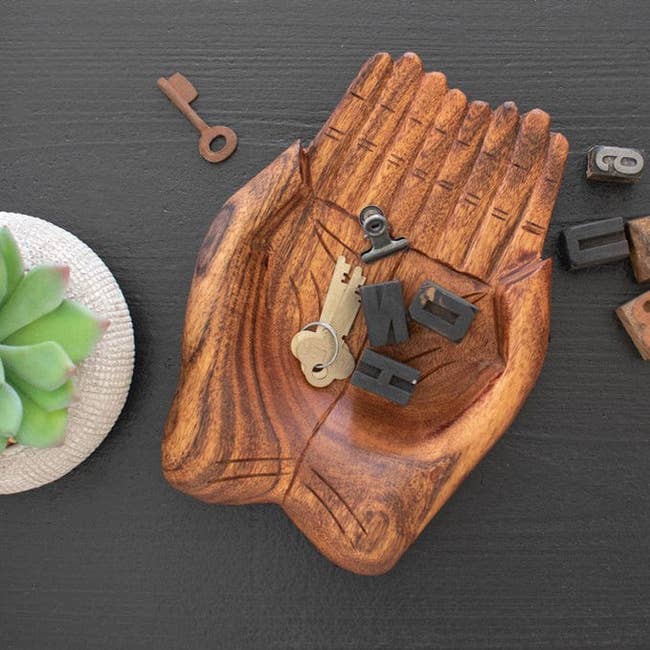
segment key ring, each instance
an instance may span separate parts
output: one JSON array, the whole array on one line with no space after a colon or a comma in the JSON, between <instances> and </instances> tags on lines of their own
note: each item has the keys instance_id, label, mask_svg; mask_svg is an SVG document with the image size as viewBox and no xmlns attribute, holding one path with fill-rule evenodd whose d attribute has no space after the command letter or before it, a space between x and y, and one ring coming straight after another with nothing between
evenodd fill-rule
<instances>
[{"instance_id":1,"label":"key ring","mask_svg":"<svg viewBox=\"0 0 650 650\"><path fill-rule=\"evenodd\" d=\"M306 330L310 328L319 326L324 328L332 337L334 341L335 347L334 353L330 360L325 363L319 363L314 366L314 370L317 372L325 369L333 365L338 357L340 350L340 346L337 334L333 327L328 323L321 321L313 321L302 327L300 331Z\"/></svg>"}]
</instances>

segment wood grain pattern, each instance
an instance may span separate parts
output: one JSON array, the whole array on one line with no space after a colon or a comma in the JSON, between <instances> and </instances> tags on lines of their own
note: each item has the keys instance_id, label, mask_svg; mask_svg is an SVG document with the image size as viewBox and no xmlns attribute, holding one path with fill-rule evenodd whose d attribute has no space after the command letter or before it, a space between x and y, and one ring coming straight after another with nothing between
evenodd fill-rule
<instances>
[{"instance_id":1,"label":"wood grain pattern","mask_svg":"<svg viewBox=\"0 0 650 650\"><path fill-rule=\"evenodd\" d=\"M630 249L630 257L633 270L636 278L639 283L643 283L650 282L650 217L644 217L626 222Z\"/></svg>"},{"instance_id":2,"label":"wood grain pattern","mask_svg":"<svg viewBox=\"0 0 650 650\"><path fill-rule=\"evenodd\" d=\"M648 291L629 302L619 307L616 311L618 317L644 360L650 360L650 291Z\"/></svg>"},{"instance_id":3,"label":"wood grain pattern","mask_svg":"<svg viewBox=\"0 0 650 650\"><path fill-rule=\"evenodd\" d=\"M359 573L378 574L391 568L468 473L509 426L535 382L544 360L549 330L550 262L539 259L569 148L563 135L549 133L550 117L538 108L520 117L512 102L492 111L484 101L467 103L460 91L448 90L442 73L424 73L419 57L409 52L396 61L380 53L366 63L310 148L296 143L232 197L215 220L200 251L186 316L182 373L163 442L163 469L171 485L205 501L219 503L277 502L325 555L341 566ZM401 278L407 303L424 280L433 280L475 303L481 309L468 336L459 346L420 328L405 345L387 347L388 354L419 369L423 376L407 408L389 404L342 381L318 391L306 383L290 351L290 340L305 322L318 318L335 261L342 254L354 259L365 247L356 212L379 197L395 234L412 238L413 247L365 268L369 283ZM365 328L357 324L347 342L357 356L367 341Z\"/></svg>"}]
</instances>

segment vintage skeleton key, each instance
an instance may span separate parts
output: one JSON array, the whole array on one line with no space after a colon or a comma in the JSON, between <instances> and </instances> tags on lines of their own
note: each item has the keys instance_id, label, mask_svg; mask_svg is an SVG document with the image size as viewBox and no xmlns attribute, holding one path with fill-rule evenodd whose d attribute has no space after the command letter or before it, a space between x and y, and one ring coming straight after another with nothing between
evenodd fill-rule
<instances>
[{"instance_id":1,"label":"vintage skeleton key","mask_svg":"<svg viewBox=\"0 0 650 650\"><path fill-rule=\"evenodd\" d=\"M345 277L349 272L350 266L342 255L337 262L321 313L319 321L309 324L318 327L316 331L303 330L293 337L291 345L292 353L300 360L303 373L310 384L319 387L327 386L335 379L345 379L351 375L355 366L355 361L344 339L349 333L359 310L360 300L357 290L365 281L360 268L355 268L346 283Z\"/></svg>"},{"instance_id":2,"label":"vintage skeleton key","mask_svg":"<svg viewBox=\"0 0 650 650\"><path fill-rule=\"evenodd\" d=\"M198 92L188 79L178 72L168 78L160 77L157 82L159 88L200 133L199 144L199 151L202 157L209 162L220 162L226 159L235 151L238 141L236 133L227 126L210 126L189 106L198 96ZM224 145L216 151L211 148L212 142L219 137L223 137L225 141Z\"/></svg>"}]
</instances>

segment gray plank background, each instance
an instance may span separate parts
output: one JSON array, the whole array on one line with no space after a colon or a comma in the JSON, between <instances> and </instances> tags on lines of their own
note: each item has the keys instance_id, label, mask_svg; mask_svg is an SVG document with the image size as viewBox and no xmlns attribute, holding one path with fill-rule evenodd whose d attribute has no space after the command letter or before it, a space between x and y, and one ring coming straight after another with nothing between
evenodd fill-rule
<instances>
[{"instance_id":1,"label":"gray plank background","mask_svg":"<svg viewBox=\"0 0 650 650\"><path fill-rule=\"evenodd\" d=\"M513 427L472 475L391 573L377 578L361 578L338 569L322 558L276 507L209 507L171 490L161 478L158 443L175 384L182 319L195 253L213 214L226 198L297 138L310 141L361 64L374 51L418 51L428 68L442 70L471 97L497 103L513 98L523 111L541 105L571 142L571 153L546 252L554 256L558 231L568 223L611 216L637 217L650 212L650 173L636 187L589 186L583 179L585 149L594 142L649 147L650 4L638 2L323 2L29 2L0 1L0 208L47 218L79 235L105 259L123 286L136 322L138 353L134 389L120 423L97 452L69 476L38 491L0 499L0 648L620 648L649 647L649 587L650 364L642 362L613 315L613 308L641 292L625 263L571 275L555 265L552 340L543 376ZM209 123L227 123L240 133L240 148L227 163L214 167L198 158L195 133L155 87L156 77L182 70L200 89L196 107Z\"/></svg>"}]
</instances>

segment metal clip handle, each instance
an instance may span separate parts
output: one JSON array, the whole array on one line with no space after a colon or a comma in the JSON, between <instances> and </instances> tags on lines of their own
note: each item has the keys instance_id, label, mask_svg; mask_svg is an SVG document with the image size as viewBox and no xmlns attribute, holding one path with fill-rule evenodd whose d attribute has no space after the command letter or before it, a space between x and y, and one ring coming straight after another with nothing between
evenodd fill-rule
<instances>
[{"instance_id":1,"label":"metal clip handle","mask_svg":"<svg viewBox=\"0 0 650 650\"><path fill-rule=\"evenodd\" d=\"M359 217L360 222L364 230L366 236L371 242L372 248L361 254L362 261L366 263L370 263L409 247L409 243L406 238L392 239L390 234L388 221L381 209L373 205L369 205L362 210Z\"/></svg>"}]
</instances>

